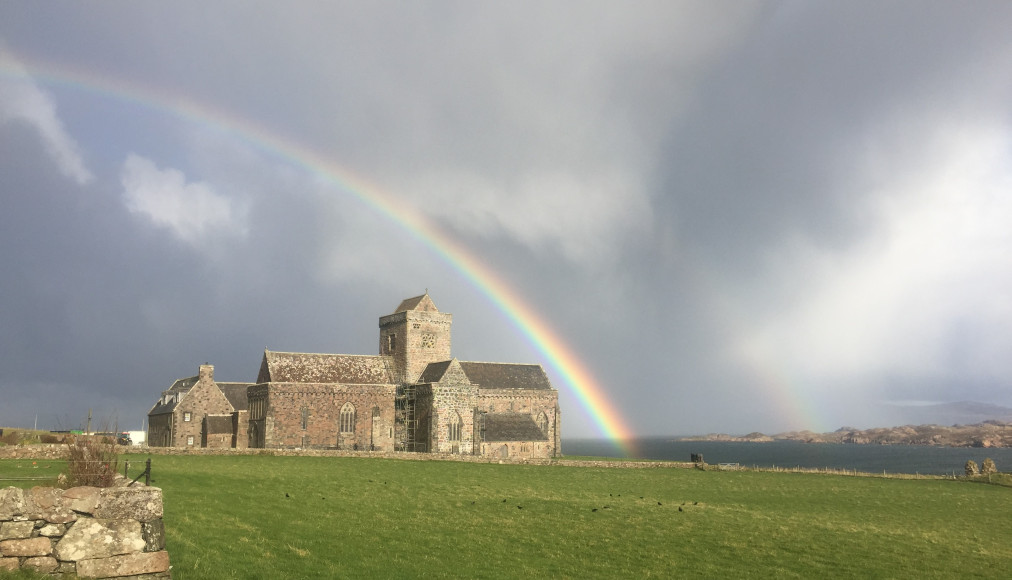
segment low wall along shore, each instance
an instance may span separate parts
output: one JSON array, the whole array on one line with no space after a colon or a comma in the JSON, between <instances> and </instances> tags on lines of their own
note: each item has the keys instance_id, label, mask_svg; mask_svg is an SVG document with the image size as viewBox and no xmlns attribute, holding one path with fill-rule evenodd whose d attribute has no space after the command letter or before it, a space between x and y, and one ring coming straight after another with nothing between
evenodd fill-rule
<instances>
[{"instance_id":1,"label":"low wall along shore","mask_svg":"<svg viewBox=\"0 0 1012 580\"><path fill-rule=\"evenodd\" d=\"M137 485L129 487L76 487L65 490L56 488L37 487L27 490L11 487L0 489L0 570L11 571L26 567L45 574L74 574L82 578L117 578L143 575L147 578L170 578L168 554L165 550L162 491L158 488Z\"/></svg>"}]
</instances>

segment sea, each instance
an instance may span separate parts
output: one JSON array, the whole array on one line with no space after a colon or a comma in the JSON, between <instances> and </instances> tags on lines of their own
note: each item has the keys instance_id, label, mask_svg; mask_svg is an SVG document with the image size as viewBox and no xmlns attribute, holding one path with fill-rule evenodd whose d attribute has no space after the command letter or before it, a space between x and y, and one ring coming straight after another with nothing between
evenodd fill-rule
<instances>
[{"instance_id":1,"label":"sea","mask_svg":"<svg viewBox=\"0 0 1012 580\"><path fill-rule=\"evenodd\" d=\"M611 440L595 439L563 439L562 448L564 455L591 456L679 461L690 461L692 454L701 454L705 462L711 464L736 463L743 467L829 469L850 470L873 473L944 475L962 475L967 460L973 460L979 465L987 458L992 458L1000 472L1012 472L1012 448L983 448L895 445L875 445L812 443L791 441L755 442L683 441L675 436L633 439L628 447L635 450L632 456L628 455Z\"/></svg>"}]
</instances>

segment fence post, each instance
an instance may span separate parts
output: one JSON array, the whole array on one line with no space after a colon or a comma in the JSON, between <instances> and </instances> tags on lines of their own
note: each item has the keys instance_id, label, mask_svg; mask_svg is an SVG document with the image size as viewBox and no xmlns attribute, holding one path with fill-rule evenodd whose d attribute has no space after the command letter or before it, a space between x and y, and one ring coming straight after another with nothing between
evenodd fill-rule
<instances>
[{"instance_id":1,"label":"fence post","mask_svg":"<svg viewBox=\"0 0 1012 580\"><path fill-rule=\"evenodd\" d=\"M145 480L145 485L150 487L151 469L151 460L149 457L146 461Z\"/></svg>"}]
</instances>

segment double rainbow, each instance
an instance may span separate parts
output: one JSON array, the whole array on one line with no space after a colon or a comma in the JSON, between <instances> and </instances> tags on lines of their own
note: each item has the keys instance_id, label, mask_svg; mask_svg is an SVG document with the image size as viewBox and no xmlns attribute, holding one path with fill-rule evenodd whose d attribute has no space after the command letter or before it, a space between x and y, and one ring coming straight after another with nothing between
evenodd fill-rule
<instances>
[{"instance_id":1,"label":"double rainbow","mask_svg":"<svg viewBox=\"0 0 1012 580\"><path fill-rule=\"evenodd\" d=\"M251 121L194 101L183 95L170 95L118 79L33 61L28 67L23 60L15 62L0 51L0 75L18 81L42 81L78 89L172 114L238 137L257 148L302 168L328 181L388 218L430 249L489 299L536 350L544 356L548 365L563 382L563 387L575 396L583 410L604 437L609 439L626 455L636 455L632 446L633 433L592 373L576 354L532 307L476 256L434 223L401 202L374 183L301 144L281 136Z\"/></svg>"}]
</instances>

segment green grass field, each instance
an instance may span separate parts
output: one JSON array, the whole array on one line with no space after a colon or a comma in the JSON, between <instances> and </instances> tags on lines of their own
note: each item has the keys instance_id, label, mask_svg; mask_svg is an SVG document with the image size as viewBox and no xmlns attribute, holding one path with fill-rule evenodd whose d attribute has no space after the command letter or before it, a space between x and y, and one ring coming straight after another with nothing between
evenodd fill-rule
<instances>
[{"instance_id":1,"label":"green grass field","mask_svg":"<svg viewBox=\"0 0 1012 580\"><path fill-rule=\"evenodd\" d=\"M246 456L154 456L152 483L164 489L167 538L174 578L468 578L814 577L885 578L1012 577L1012 488L948 480L910 480L806 474L701 471L688 469L630 469L509 465L379 459ZM134 456L131 471L139 473L144 457ZM13 467L13 461L2 461L0 469Z\"/></svg>"}]
</instances>

